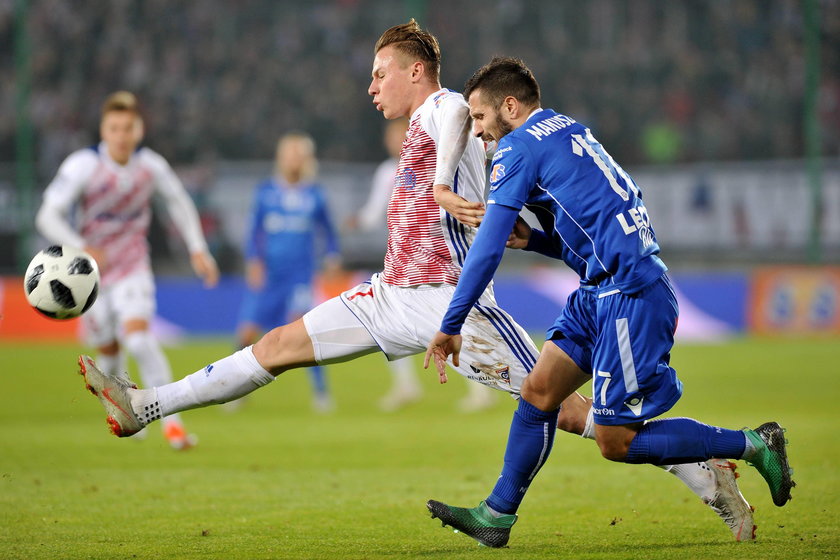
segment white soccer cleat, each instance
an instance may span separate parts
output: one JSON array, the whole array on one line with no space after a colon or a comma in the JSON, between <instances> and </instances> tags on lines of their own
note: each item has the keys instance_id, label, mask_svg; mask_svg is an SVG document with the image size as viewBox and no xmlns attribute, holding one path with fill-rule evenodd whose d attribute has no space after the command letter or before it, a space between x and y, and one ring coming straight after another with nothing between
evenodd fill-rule
<instances>
[{"instance_id":1,"label":"white soccer cleat","mask_svg":"<svg viewBox=\"0 0 840 560\"><path fill-rule=\"evenodd\" d=\"M86 381L86 388L94 395L98 397L107 414L107 422L112 433L120 438L130 436L140 431L144 425L133 411L128 393L129 389L137 389L136 385L129 383L124 376L111 377L99 370L91 356L81 355L79 359L80 373Z\"/></svg>"},{"instance_id":2,"label":"white soccer cleat","mask_svg":"<svg viewBox=\"0 0 840 560\"><path fill-rule=\"evenodd\" d=\"M747 502L739 490L737 484L736 464L726 459L711 459L705 463L715 475L715 493L711 500L706 501L707 505L723 520L733 533L736 541L747 541L755 539L756 526L753 517L754 508Z\"/></svg>"}]
</instances>

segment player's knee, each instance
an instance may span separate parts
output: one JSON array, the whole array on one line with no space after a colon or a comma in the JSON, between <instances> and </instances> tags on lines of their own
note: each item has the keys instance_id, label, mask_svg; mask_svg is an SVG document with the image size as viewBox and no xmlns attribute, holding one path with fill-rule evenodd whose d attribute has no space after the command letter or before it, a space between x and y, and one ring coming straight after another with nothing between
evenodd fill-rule
<instances>
[{"instance_id":1,"label":"player's knee","mask_svg":"<svg viewBox=\"0 0 840 560\"><path fill-rule=\"evenodd\" d=\"M281 354L283 346L287 343L288 336L283 327L279 327L269 331L253 344L253 352L255 357L261 365L270 371L281 364L282 359Z\"/></svg>"},{"instance_id":2,"label":"player's knee","mask_svg":"<svg viewBox=\"0 0 840 560\"><path fill-rule=\"evenodd\" d=\"M315 365L314 350L311 342L301 320L293 323L272 329L253 345L253 353L260 365L274 375L295 367Z\"/></svg>"},{"instance_id":3,"label":"player's knee","mask_svg":"<svg viewBox=\"0 0 840 560\"><path fill-rule=\"evenodd\" d=\"M551 410L556 409L558 405L554 401L554 396L549 383L548 383L533 374L526 378L521 388L521 397L536 407L542 410Z\"/></svg>"}]
</instances>

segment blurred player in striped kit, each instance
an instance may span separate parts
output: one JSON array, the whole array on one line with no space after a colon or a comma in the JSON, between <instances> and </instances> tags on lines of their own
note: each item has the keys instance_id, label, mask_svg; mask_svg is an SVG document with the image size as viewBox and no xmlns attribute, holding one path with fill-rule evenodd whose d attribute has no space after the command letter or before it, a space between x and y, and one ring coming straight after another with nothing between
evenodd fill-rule
<instances>
[{"instance_id":1,"label":"blurred player in striped kit","mask_svg":"<svg viewBox=\"0 0 840 560\"><path fill-rule=\"evenodd\" d=\"M300 317L313 306L313 280L319 261L323 263L324 274L336 273L341 267L338 241L322 187L316 182L317 164L314 141L307 133L291 132L283 136L277 143L274 176L256 187L245 251L247 291L241 307L238 340L240 349L254 344L263 332ZM309 368L314 394L313 406L317 412L329 412L334 406L327 385L323 366L316 365Z\"/></svg>"},{"instance_id":2,"label":"blurred player in striped kit","mask_svg":"<svg viewBox=\"0 0 840 560\"><path fill-rule=\"evenodd\" d=\"M89 344L97 349L99 366L110 375L116 375L125 370L125 349L136 360L143 386L152 387L172 382L171 370L160 345L150 330L150 323L155 313L155 288L151 268L147 236L151 215L151 196L156 193L165 199L168 211L189 249L192 267L209 288L218 281L218 268L208 249L194 204L165 159L147 147L138 148L143 136L143 125L135 95L121 90L109 96L103 104L100 131L102 141L97 145L74 152L61 165L56 176L46 189L35 221L39 232L53 243L83 248L95 258L101 271L101 290L96 302L82 318ZM172 414L163 419L163 433L174 448L183 449L195 444L195 438L186 432L178 415ZM70 216L75 208L75 221Z\"/></svg>"},{"instance_id":3,"label":"blurred player in striped kit","mask_svg":"<svg viewBox=\"0 0 840 560\"><path fill-rule=\"evenodd\" d=\"M483 141L470 134L471 123L468 105L462 95L439 86L440 52L437 40L413 21L387 29L376 44L369 94L386 119L409 118L409 125L399 158L394 189L387 210L388 240L383 272L306 313L302 319L270 331L251 347L217 361L175 383L151 390L135 390L124 386L121 381L101 374L91 359L81 356L80 365L89 385L99 392L108 389L119 405L100 397L115 435L126 436L168 413L230 401L269 383L286 370L317 364L342 362L381 350L389 360L423 352L434 336L453 295L466 255L484 215L486 153ZM486 286L466 316L462 330L464 344L457 364L448 364L467 379L507 392L516 398L539 353L531 338L495 301L492 282ZM729 490L721 499L736 502L730 509L747 504L737 491L732 470L695 462L672 471L705 501ZM554 423L569 431L592 437L583 396L571 394L565 411ZM752 524L752 516L737 521Z\"/></svg>"}]
</instances>

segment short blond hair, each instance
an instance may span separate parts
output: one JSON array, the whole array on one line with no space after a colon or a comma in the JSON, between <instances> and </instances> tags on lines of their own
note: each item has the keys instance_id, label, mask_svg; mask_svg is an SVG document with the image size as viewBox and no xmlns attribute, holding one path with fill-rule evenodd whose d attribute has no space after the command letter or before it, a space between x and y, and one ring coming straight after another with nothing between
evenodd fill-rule
<instances>
[{"instance_id":1,"label":"short blond hair","mask_svg":"<svg viewBox=\"0 0 840 560\"><path fill-rule=\"evenodd\" d=\"M439 44L435 36L421 28L413 17L409 22L392 27L385 31L376 43L374 50L375 54L385 47L391 45L399 52L413 60L419 60L424 63L430 79L434 82L439 82L441 54Z\"/></svg>"},{"instance_id":2,"label":"short blond hair","mask_svg":"<svg viewBox=\"0 0 840 560\"><path fill-rule=\"evenodd\" d=\"M137 99L135 95L128 91L117 91L108 96L103 103L100 114L104 117L108 113L114 111L124 111L133 113L139 115L139 109Z\"/></svg>"}]
</instances>

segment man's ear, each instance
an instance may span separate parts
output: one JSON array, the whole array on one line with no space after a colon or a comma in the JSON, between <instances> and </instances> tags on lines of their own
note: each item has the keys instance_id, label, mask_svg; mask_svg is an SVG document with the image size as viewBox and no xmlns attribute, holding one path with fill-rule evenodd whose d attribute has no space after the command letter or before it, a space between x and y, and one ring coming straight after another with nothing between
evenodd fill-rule
<instances>
[{"instance_id":1,"label":"man's ear","mask_svg":"<svg viewBox=\"0 0 840 560\"><path fill-rule=\"evenodd\" d=\"M418 82L425 74L425 66L423 62L418 60L413 63L411 67L411 78L413 82Z\"/></svg>"},{"instance_id":2,"label":"man's ear","mask_svg":"<svg viewBox=\"0 0 840 560\"><path fill-rule=\"evenodd\" d=\"M521 111L521 105L515 97L511 96L508 96L503 100L501 109L508 118L512 119L516 119L519 115Z\"/></svg>"}]
</instances>

